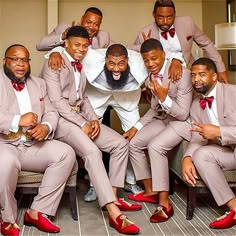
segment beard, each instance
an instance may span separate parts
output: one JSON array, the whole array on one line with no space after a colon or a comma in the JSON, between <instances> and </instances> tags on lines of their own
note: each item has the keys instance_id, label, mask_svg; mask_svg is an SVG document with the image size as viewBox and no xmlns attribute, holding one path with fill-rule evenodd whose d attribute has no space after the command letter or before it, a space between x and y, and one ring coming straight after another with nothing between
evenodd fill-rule
<instances>
[{"instance_id":1,"label":"beard","mask_svg":"<svg viewBox=\"0 0 236 236\"><path fill-rule=\"evenodd\" d=\"M26 81L29 76L31 72L31 70L29 66L29 70L28 70L23 78L17 78L10 69L11 68L8 68L5 64L4 67L4 71L7 77L12 81L18 84L21 83L27 82Z\"/></svg>"},{"instance_id":2,"label":"beard","mask_svg":"<svg viewBox=\"0 0 236 236\"><path fill-rule=\"evenodd\" d=\"M194 89L197 93L202 94L208 94L206 93L210 90L211 86L208 86L204 85L200 88L196 88L194 85Z\"/></svg>"},{"instance_id":3,"label":"beard","mask_svg":"<svg viewBox=\"0 0 236 236\"><path fill-rule=\"evenodd\" d=\"M128 64L127 69L123 72L121 72L121 75L119 80L115 80L113 77L112 72L107 69L107 68L105 64L104 69L106 77L106 80L108 84L111 88L113 90L119 90L123 88L126 84L128 80L130 71L129 65Z\"/></svg>"}]
</instances>

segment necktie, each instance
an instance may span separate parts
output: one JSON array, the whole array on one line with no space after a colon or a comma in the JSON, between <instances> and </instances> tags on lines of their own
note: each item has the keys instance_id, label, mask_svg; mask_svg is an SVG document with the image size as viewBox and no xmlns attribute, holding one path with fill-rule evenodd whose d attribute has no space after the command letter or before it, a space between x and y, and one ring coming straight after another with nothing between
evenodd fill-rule
<instances>
[{"instance_id":1,"label":"necktie","mask_svg":"<svg viewBox=\"0 0 236 236\"><path fill-rule=\"evenodd\" d=\"M13 86L16 91L20 91L24 89L25 85L25 83L24 82L20 83L18 83L11 81L11 82Z\"/></svg>"},{"instance_id":2,"label":"necktie","mask_svg":"<svg viewBox=\"0 0 236 236\"><path fill-rule=\"evenodd\" d=\"M208 103L208 107L211 108L212 107L212 103L214 99L214 96L210 96L212 97L208 97L200 98L199 103L202 109L204 110L206 108L206 104Z\"/></svg>"},{"instance_id":3,"label":"necktie","mask_svg":"<svg viewBox=\"0 0 236 236\"><path fill-rule=\"evenodd\" d=\"M92 42L93 38L89 38L89 45L92 45Z\"/></svg>"},{"instance_id":4,"label":"necktie","mask_svg":"<svg viewBox=\"0 0 236 236\"><path fill-rule=\"evenodd\" d=\"M167 41L167 33L169 33L169 35L173 38L175 34L175 30L176 29L172 28L167 31L161 32L162 37L166 39Z\"/></svg>"},{"instance_id":5,"label":"necktie","mask_svg":"<svg viewBox=\"0 0 236 236\"><path fill-rule=\"evenodd\" d=\"M73 66L76 72L76 70L79 72L81 72L82 68L82 64L80 62L76 61L72 61L71 64Z\"/></svg>"}]
</instances>

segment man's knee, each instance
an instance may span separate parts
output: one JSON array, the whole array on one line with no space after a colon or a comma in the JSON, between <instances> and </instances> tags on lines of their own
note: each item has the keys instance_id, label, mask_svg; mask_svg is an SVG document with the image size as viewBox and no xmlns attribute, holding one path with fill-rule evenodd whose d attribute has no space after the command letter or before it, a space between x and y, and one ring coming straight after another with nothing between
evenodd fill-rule
<instances>
[{"instance_id":1,"label":"man's knee","mask_svg":"<svg viewBox=\"0 0 236 236\"><path fill-rule=\"evenodd\" d=\"M192 160L197 169L199 169L206 166L206 165L209 160L209 158L211 155L208 149L206 148L208 147L200 147L202 148L198 148L194 153L192 157Z\"/></svg>"}]
</instances>

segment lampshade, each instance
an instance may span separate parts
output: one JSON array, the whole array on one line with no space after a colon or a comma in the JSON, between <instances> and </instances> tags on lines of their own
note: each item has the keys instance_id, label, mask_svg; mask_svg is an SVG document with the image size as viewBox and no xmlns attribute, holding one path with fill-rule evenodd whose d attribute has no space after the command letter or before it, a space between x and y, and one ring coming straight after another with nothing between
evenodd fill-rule
<instances>
[{"instance_id":1,"label":"lampshade","mask_svg":"<svg viewBox=\"0 0 236 236\"><path fill-rule=\"evenodd\" d=\"M236 49L236 22L232 22L230 23L226 23L216 24L215 27L215 43L218 50L223 50Z\"/></svg>"}]
</instances>

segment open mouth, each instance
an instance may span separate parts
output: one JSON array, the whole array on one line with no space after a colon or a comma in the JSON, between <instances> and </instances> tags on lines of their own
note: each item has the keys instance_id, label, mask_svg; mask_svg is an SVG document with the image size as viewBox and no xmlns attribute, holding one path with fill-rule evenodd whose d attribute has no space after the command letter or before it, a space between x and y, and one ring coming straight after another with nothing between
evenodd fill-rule
<instances>
[{"instance_id":1,"label":"open mouth","mask_svg":"<svg viewBox=\"0 0 236 236\"><path fill-rule=\"evenodd\" d=\"M112 75L114 80L119 80L121 76L121 73L119 72L113 72Z\"/></svg>"}]
</instances>

